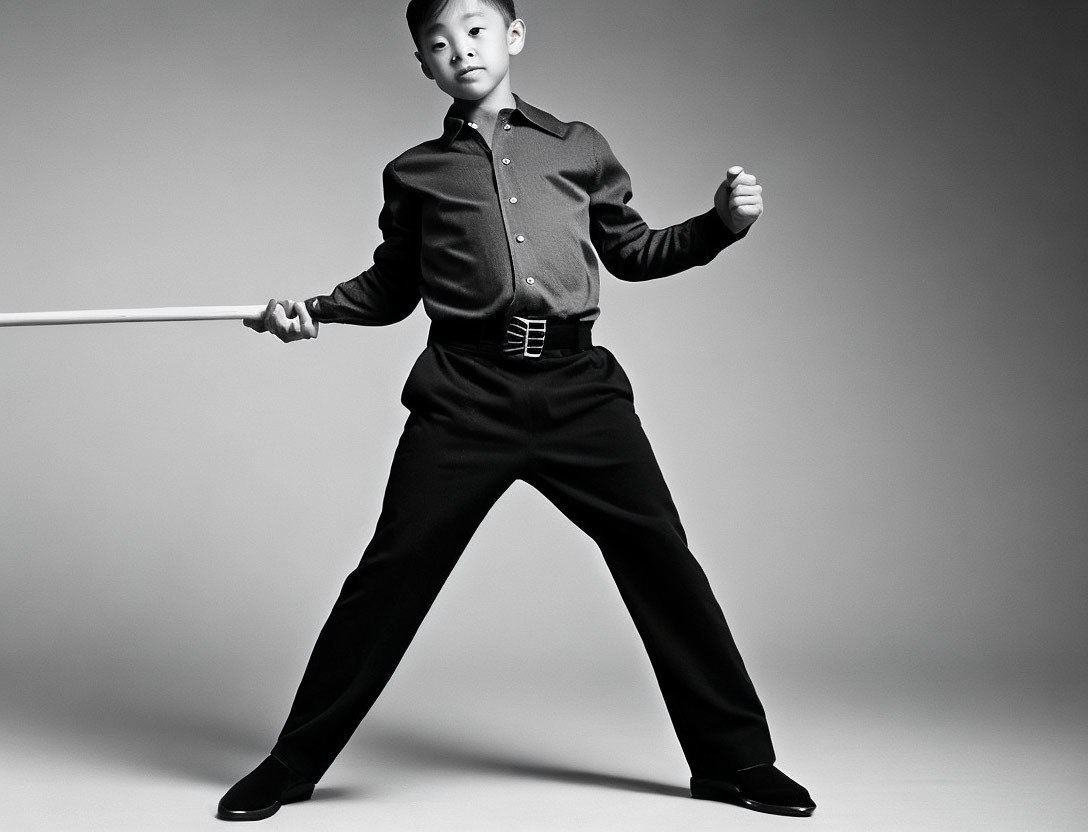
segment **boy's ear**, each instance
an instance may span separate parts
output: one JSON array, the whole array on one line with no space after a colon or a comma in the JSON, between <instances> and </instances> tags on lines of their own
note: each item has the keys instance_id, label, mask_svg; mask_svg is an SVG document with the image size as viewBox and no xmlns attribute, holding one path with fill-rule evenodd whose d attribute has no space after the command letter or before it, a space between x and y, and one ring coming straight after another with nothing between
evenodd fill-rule
<instances>
[{"instance_id":1,"label":"boy's ear","mask_svg":"<svg viewBox=\"0 0 1088 832\"><path fill-rule=\"evenodd\" d=\"M507 36L508 40L508 50L510 55L518 55L523 49L525 44L526 28L525 21L519 18L511 22L508 28Z\"/></svg>"},{"instance_id":2,"label":"boy's ear","mask_svg":"<svg viewBox=\"0 0 1088 832\"><path fill-rule=\"evenodd\" d=\"M417 51L414 54L416 58L419 62L423 73L427 79L434 80L433 73L429 69L423 59L421 53Z\"/></svg>"}]
</instances>

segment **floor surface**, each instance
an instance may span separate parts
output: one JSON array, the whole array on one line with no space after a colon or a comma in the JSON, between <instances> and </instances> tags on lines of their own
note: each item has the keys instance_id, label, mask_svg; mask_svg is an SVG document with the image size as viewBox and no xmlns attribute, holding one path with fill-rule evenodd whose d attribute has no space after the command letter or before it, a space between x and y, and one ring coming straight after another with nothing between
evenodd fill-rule
<instances>
[{"instance_id":1,"label":"floor surface","mask_svg":"<svg viewBox=\"0 0 1088 832\"><path fill-rule=\"evenodd\" d=\"M977 679L968 687L929 688L926 696L855 688L856 697L842 697L840 687L799 686L786 696L765 696L775 729L781 767L809 787L819 807L812 819L778 818L688 797L684 764L660 708L649 698L601 700L555 699L531 721L523 718L526 700L515 688L477 709L461 704L443 719L420 700L381 703L307 803L287 806L259 828L287 830L464 830L557 830L672 830L915 830L1052 832L1088 829L1083 807L1084 784L1088 782L1088 728L1074 692L1057 690L1043 708L1026 693L997 688ZM228 828L212 816L221 792L262 757L267 739L258 728L238 729L181 714L110 715L74 706L67 716L54 706L27 707L0 709L0 777L5 793L0 828L20 832L75 830L208 830Z\"/></svg>"}]
</instances>

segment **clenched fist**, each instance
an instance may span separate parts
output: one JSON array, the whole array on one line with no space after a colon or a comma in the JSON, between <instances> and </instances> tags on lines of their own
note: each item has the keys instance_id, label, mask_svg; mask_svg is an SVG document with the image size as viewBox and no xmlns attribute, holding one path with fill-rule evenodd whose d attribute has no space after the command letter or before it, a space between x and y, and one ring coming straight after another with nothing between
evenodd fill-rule
<instances>
[{"instance_id":1,"label":"clenched fist","mask_svg":"<svg viewBox=\"0 0 1088 832\"><path fill-rule=\"evenodd\" d=\"M745 172L741 166L733 166L727 172L727 178L719 187L715 195L715 207L721 219L734 234L739 233L754 223L763 214L762 186L758 184L755 175Z\"/></svg>"},{"instance_id":2,"label":"clenched fist","mask_svg":"<svg viewBox=\"0 0 1088 832\"><path fill-rule=\"evenodd\" d=\"M270 299L261 319L242 321L246 326L258 332L270 332L285 343L305 339L312 339L318 336L319 324L312 320L304 302L299 301Z\"/></svg>"}]
</instances>

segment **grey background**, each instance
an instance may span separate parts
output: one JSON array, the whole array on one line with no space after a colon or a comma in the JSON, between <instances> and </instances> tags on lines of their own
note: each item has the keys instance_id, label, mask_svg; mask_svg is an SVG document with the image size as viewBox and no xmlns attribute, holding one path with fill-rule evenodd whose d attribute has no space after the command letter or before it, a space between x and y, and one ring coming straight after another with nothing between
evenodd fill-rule
<instances>
[{"instance_id":1,"label":"grey background","mask_svg":"<svg viewBox=\"0 0 1088 832\"><path fill-rule=\"evenodd\" d=\"M706 209L726 168L736 162L761 176L768 210L748 239L704 269L643 286L605 279L597 338L620 356L679 508L768 707L783 767L811 786L827 828L1072 828L1072 801L1086 773L1086 452L1088 426L1086 166L1088 6L1080 2L682 2L527 0L528 48L514 64L514 91L564 119L585 119L603 131L635 180L635 204L652 224L665 225ZM274 739L314 637L375 522L390 456L404 416L398 390L424 340L426 319L378 330L325 326L319 340L286 347L229 322L0 329L0 763L22 796L6 808L26 827L55 828L71 817L35 792L56 777L87 799L73 828L148 828L147 805L169 805L181 829L210 822L218 793L259 759ZM379 233L380 172L407 145L437 134L447 101L418 72L398 2L0 2L0 285L2 311L265 302L269 295L307 297L367 266ZM615 815L625 800L676 797L686 775L640 645L593 546L530 489L515 488L499 503L468 551L368 724L335 772L343 772L339 798L294 811L294 824L324 810L376 828L479 828L481 805L455 789L444 803L426 783L438 773L514 774L537 786L515 828L607 828L591 809L574 819L548 789L576 785ZM668 800L613 827L755 821L728 808ZM1022 817L1006 806L978 827L958 813L998 804L1026 777L1038 777ZM904 827L883 809L918 806ZM154 789L188 783L174 804Z\"/></svg>"}]
</instances>

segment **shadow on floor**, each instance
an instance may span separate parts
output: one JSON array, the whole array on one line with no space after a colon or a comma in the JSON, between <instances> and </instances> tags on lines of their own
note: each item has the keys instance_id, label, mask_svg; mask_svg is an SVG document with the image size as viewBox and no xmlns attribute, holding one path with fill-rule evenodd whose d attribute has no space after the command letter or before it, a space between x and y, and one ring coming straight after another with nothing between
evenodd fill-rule
<instances>
[{"instance_id":1,"label":"shadow on floor","mask_svg":"<svg viewBox=\"0 0 1088 832\"><path fill-rule=\"evenodd\" d=\"M226 713L227 705L221 701L194 702L191 696L177 695L156 696L120 679L97 676L91 684L73 685L60 666L36 665L34 674L10 661L0 661L0 723L23 729L41 753L88 759L96 764L168 775L183 780L226 788L250 770L267 754L279 726L274 715L246 710L242 716ZM489 748L471 738L409 730L397 724L368 724L354 745L362 748L367 763L437 774L444 771L473 772L687 798L687 785L662 783L634 777L542 761L527 750ZM322 799L357 797L363 792L352 787L319 789Z\"/></svg>"},{"instance_id":2,"label":"shadow on floor","mask_svg":"<svg viewBox=\"0 0 1088 832\"><path fill-rule=\"evenodd\" d=\"M367 759L385 761L423 771L473 771L495 775L542 780L677 797L689 797L689 789L685 786L543 762L533 759L530 755L498 751L479 746L466 739L420 734L385 725L369 729L362 741Z\"/></svg>"}]
</instances>

